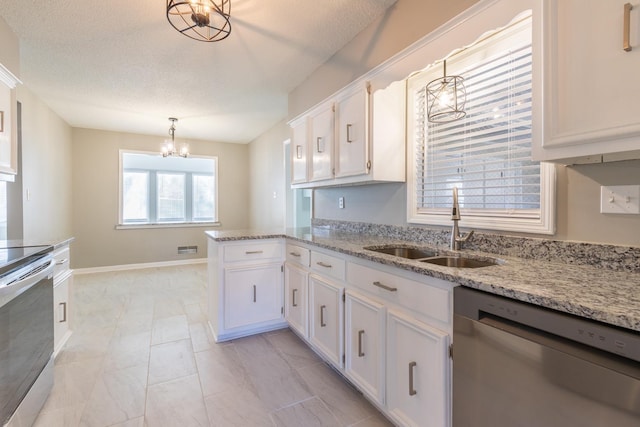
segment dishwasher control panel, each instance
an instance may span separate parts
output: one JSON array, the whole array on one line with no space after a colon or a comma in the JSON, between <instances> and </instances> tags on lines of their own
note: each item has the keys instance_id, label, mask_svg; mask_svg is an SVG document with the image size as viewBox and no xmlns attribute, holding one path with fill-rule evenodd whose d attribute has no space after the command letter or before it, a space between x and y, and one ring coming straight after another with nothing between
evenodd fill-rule
<instances>
[{"instance_id":1,"label":"dishwasher control panel","mask_svg":"<svg viewBox=\"0 0 640 427\"><path fill-rule=\"evenodd\" d=\"M612 326L577 316L492 294L464 287L455 287L454 292L454 313L478 321L489 315L567 339L639 362L640 362L640 333Z\"/></svg>"}]
</instances>

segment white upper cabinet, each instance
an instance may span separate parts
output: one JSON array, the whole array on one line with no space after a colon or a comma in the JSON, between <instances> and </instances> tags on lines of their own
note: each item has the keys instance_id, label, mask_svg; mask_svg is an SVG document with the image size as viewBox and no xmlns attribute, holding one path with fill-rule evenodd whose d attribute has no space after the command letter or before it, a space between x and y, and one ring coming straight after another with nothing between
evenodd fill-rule
<instances>
[{"instance_id":1,"label":"white upper cabinet","mask_svg":"<svg viewBox=\"0 0 640 427\"><path fill-rule=\"evenodd\" d=\"M13 181L14 176L17 172L17 119L16 110L17 106L16 93L16 87L20 82L18 78L14 75L5 67L0 64L0 179Z\"/></svg>"},{"instance_id":2,"label":"white upper cabinet","mask_svg":"<svg viewBox=\"0 0 640 427\"><path fill-rule=\"evenodd\" d=\"M405 163L405 114L406 84L404 80L395 82L385 87L381 87L359 80L339 92L311 110L290 122L293 131L292 162L292 186L300 188L364 183L371 182L404 182L406 178ZM307 135L307 155L304 151L303 135ZM305 160L309 172L305 181ZM306 131L301 128L307 125Z\"/></svg>"},{"instance_id":3,"label":"white upper cabinet","mask_svg":"<svg viewBox=\"0 0 640 427\"><path fill-rule=\"evenodd\" d=\"M308 131L307 118L305 117L291 124L292 130L292 141L290 149L291 157L291 184L308 182L308 164L307 160L308 152Z\"/></svg>"},{"instance_id":4,"label":"white upper cabinet","mask_svg":"<svg viewBox=\"0 0 640 427\"><path fill-rule=\"evenodd\" d=\"M334 108L333 103L326 103L321 106L311 114L309 119L310 131L310 156L311 160L310 169L310 181L314 181L331 179L334 173L333 164L334 140Z\"/></svg>"},{"instance_id":5,"label":"white upper cabinet","mask_svg":"<svg viewBox=\"0 0 640 427\"><path fill-rule=\"evenodd\" d=\"M588 163L640 158L640 81L638 74L640 67L640 6L636 5L625 15L625 5L629 0L545 0L542 37L544 41L544 137L532 154L535 160L565 163ZM623 50L623 41L628 35L631 50ZM629 24L626 29L625 18Z\"/></svg>"},{"instance_id":6,"label":"white upper cabinet","mask_svg":"<svg viewBox=\"0 0 640 427\"><path fill-rule=\"evenodd\" d=\"M368 159L368 119L369 107L368 85L366 90L359 89L337 100L336 117L335 125L337 142L336 146L335 173L336 177L341 177L364 174L368 173L370 166Z\"/></svg>"}]
</instances>

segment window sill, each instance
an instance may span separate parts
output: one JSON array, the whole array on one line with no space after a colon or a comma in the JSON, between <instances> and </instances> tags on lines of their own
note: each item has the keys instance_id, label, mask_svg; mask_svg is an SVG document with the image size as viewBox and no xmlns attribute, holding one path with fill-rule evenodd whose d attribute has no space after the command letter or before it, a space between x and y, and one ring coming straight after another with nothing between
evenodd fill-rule
<instances>
[{"instance_id":1,"label":"window sill","mask_svg":"<svg viewBox=\"0 0 640 427\"><path fill-rule=\"evenodd\" d=\"M115 226L115 230L145 229L151 229L174 228L182 228L205 227L217 227L221 226L221 222L195 222L193 223L165 223L143 224L119 224Z\"/></svg>"}]
</instances>

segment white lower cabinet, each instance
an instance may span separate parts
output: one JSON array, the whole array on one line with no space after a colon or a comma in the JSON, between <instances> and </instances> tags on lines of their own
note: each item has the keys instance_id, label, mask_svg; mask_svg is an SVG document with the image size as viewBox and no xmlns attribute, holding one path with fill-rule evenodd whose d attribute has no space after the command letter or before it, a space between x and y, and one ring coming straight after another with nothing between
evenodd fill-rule
<instances>
[{"instance_id":1,"label":"white lower cabinet","mask_svg":"<svg viewBox=\"0 0 640 427\"><path fill-rule=\"evenodd\" d=\"M53 251L53 257L55 262L54 269L53 285L54 339L54 356L58 355L72 334L71 327L71 294L73 283L73 270L70 269L70 252L69 243L62 245Z\"/></svg>"},{"instance_id":2,"label":"white lower cabinet","mask_svg":"<svg viewBox=\"0 0 640 427\"><path fill-rule=\"evenodd\" d=\"M453 317L453 286L450 282L347 256L337 252L299 244L288 244L285 268L285 313L289 326L321 356L335 367L378 408L398 426L425 427L451 427L451 362L449 351Z\"/></svg>"},{"instance_id":3,"label":"white lower cabinet","mask_svg":"<svg viewBox=\"0 0 640 427\"><path fill-rule=\"evenodd\" d=\"M395 422L402 426L439 427L450 425L449 397L450 393L450 366L448 353L449 343L449 334L436 329L394 310L389 310L387 326L387 408L389 414Z\"/></svg>"},{"instance_id":4,"label":"white lower cabinet","mask_svg":"<svg viewBox=\"0 0 640 427\"><path fill-rule=\"evenodd\" d=\"M343 302L344 286L332 283L329 279L313 274L309 276L309 342L314 346L332 363L339 368L343 368Z\"/></svg>"},{"instance_id":5,"label":"white lower cabinet","mask_svg":"<svg viewBox=\"0 0 640 427\"><path fill-rule=\"evenodd\" d=\"M208 310L210 327L216 342L223 341L286 327L287 323L284 317L284 283L283 278L284 242L280 239L218 242L210 238L208 245L209 280L208 293Z\"/></svg>"},{"instance_id":6,"label":"white lower cabinet","mask_svg":"<svg viewBox=\"0 0 640 427\"><path fill-rule=\"evenodd\" d=\"M225 269L224 294L224 325L225 329L239 328L261 323L279 320L282 318L282 293L281 264L270 264L266 265Z\"/></svg>"},{"instance_id":7,"label":"white lower cabinet","mask_svg":"<svg viewBox=\"0 0 640 427\"><path fill-rule=\"evenodd\" d=\"M285 266L285 317L288 322L290 327L296 331L304 338L308 338L307 300L308 286L308 272L302 268L286 263Z\"/></svg>"},{"instance_id":8,"label":"white lower cabinet","mask_svg":"<svg viewBox=\"0 0 640 427\"><path fill-rule=\"evenodd\" d=\"M345 375L356 385L373 400L381 405L384 405L385 367L385 334L386 310L383 305L361 294L347 289L345 301Z\"/></svg>"}]
</instances>

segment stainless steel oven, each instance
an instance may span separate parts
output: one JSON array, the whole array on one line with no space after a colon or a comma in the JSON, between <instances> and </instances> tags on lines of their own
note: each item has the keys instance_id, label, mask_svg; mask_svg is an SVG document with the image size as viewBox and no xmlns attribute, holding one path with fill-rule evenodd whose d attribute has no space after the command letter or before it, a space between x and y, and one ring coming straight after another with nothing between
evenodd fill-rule
<instances>
[{"instance_id":1,"label":"stainless steel oven","mask_svg":"<svg viewBox=\"0 0 640 427\"><path fill-rule=\"evenodd\" d=\"M640 427L640 333L612 326L459 286L454 291L453 381L453 427L511 426L578 427Z\"/></svg>"},{"instance_id":2,"label":"stainless steel oven","mask_svg":"<svg viewBox=\"0 0 640 427\"><path fill-rule=\"evenodd\" d=\"M36 418L50 391L53 383L53 269L54 263L51 253L52 247L0 248L0 422L4 426L30 426Z\"/></svg>"}]
</instances>

